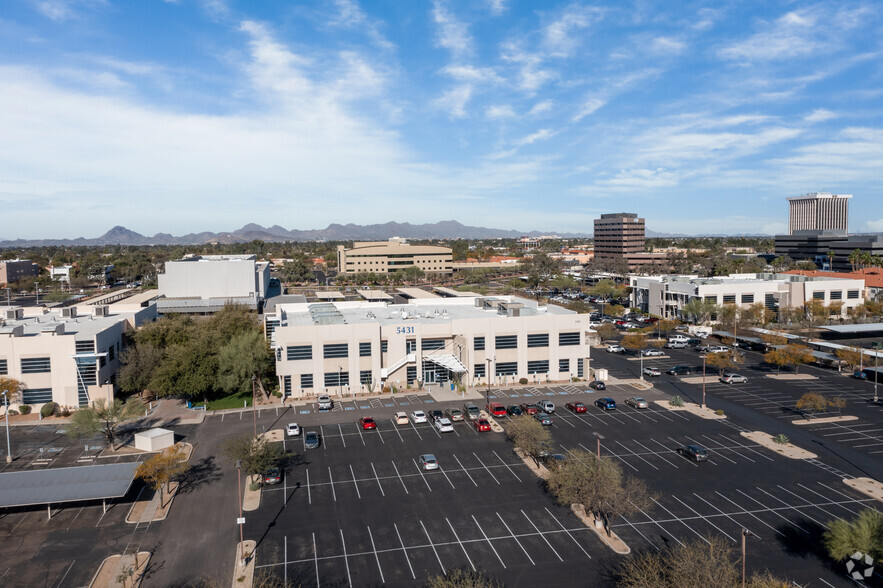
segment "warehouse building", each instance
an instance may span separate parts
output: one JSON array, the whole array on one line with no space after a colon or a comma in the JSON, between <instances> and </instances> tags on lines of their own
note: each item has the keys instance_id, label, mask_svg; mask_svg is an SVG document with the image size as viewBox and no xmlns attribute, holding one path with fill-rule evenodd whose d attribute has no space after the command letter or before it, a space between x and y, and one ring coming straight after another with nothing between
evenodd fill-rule
<instances>
[{"instance_id":1,"label":"warehouse building","mask_svg":"<svg viewBox=\"0 0 883 588\"><path fill-rule=\"evenodd\" d=\"M589 328L589 316L554 306L538 306L535 301L510 296L488 297L476 296L440 297L413 297L400 305L384 301L352 301L277 305L275 314L265 316L266 333L276 351L276 371L285 397L300 397L325 393L344 395L381 392L385 387L452 386L504 385L526 378L531 382L562 381L586 377L589 355L586 333Z\"/></svg>"}]
</instances>

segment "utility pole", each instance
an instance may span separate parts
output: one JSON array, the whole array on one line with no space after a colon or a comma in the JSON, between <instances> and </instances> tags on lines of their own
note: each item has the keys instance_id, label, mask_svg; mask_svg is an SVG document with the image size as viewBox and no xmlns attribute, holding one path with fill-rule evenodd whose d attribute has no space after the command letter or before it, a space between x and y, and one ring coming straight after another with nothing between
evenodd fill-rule
<instances>
[{"instance_id":1,"label":"utility pole","mask_svg":"<svg viewBox=\"0 0 883 588\"><path fill-rule=\"evenodd\" d=\"M6 428L7 444L7 451L6 462L10 463L14 460L12 459L11 446L9 423L9 412L8 395L8 391L3 391L2 395L4 399L5 413Z\"/></svg>"},{"instance_id":2,"label":"utility pole","mask_svg":"<svg viewBox=\"0 0 883 588\"><path fill-rule=\"evenodd\" d=\"M236 462L239 500L239 517L237 521L240 532L240 560L244 566L245 563L244 550L244 541L243 526L244 522L243 511L243 496L241 488L241 460Z\"/></svg>"},{"instance_id":3,"label":"utility pole","mask_svg":"<svg viewBox=\"0 0 883 588\"><path fill-rule=\"evenodd\" d=\"M703 363L703 371L702 394L702 404L701 408L705 409L706 399L706 355L702 355Z\"/></svg>"},{"instance_id":4,"label":"utility pole","mask_svg":"<svg viewBox=\"0 0 883 588\"><path fill-rule=\"evenodd\" d=\"M254 432L254 437L257 438L256 425L256 401L255 388L256 378L253 374L252 378L253 400L253 410Z\"/></svg>"}]
</instances>

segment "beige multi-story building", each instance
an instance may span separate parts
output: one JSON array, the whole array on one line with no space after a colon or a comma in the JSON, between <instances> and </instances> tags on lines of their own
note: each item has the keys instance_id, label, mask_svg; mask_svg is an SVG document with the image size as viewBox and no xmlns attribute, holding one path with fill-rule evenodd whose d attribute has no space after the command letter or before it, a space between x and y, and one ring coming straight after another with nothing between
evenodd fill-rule
<instances>
[{"instance_id":1,"label":"beige multi-story building","mask_svg":"<svg viewBox=\"0 0 883 588\"><path fill-rule=\"evenodd\" d=\"M645 252L645 219L639 217L634 213L613 213L602 214L600 218L594 220L593 240L594 244L594 258L598 260L625 260L631 269L644 265L659 263L664 259L664 255Z\"/></svg>"},{"instance_id":2,"label":"beige multi-story building","mask_svg":"<svg viewBox=\"0 0 883 588\"><path fill-rule=\"evenodd\" d=\"M143 321L156 319L156 306L149 303L144 306L140 304L126 312L117 312L112 305L91 306L87 304L50 311L43 307L24 308L16 306L0 307L0 375L12 378L25 384L20 402L37 408L52 400L64 407L75 407L85 405L99 398L113 399L115 379L123 349L123 333Z\"/></svg>"},{"instance_id":3,"label":"beige multi-story building","mask_svg":"<svg viewBox=\"0 0 883 588\"><path fill-rule=\"evenodd\" d=\"M0 261L0 284L7 285L18 281L26 277L35 277L39 275L39 265L28 260L15 259L11 260Z\"/></svg>"},{"instance_id":4,"label":"beige multi-story building","mask_svg":"<svg viewBox=\"0 0 883 588\"><path fill-rule=\"evenodd\" d=\"M353 248L347 249L343 246L338 246L338 271L342 274L370 273L381 274L394 273L415 266L429 274L452 274L452 249L447 247L422 245L411 245L399 238L393 238L385 242L355 242Z\"/></svg>"},{"instance_id":5,"label":"beige multi-story building","mask_svg":"<svg viewBox=\"0 0 883 588\"><path fill-rule=\"evenodd\" d=\"M848 230L848 205L852 195L833 194L822 192L816 192L793 198L788 198L789 206L789 234L792 235L797 231L809 230L814 231L833 231L845 234Z\"/></svg>"},{"instance_id":6,"label":"beige multi-story building","mask_svg":"<svg viewBox=\"0 0 883 588\"><path fill-rule=\"evenodd\" d=\"M265 315L266 332L276 352L276 371L285 397L300 397L325 393L345 395L381 391L384 387L447 386L459 383L466 386L503 385L527 378L530 382L569 381L574 378L586 378L590 350L585 338L589 327L589 316L554 306L538 306L535 301L509 296L494 297L464 296L445 298L432 296L427 298L413 298L406 304L390 304L386 302L348 302L278 305L274 315Z\"/></svg>"},{"instance_id":7,"label":"beige multi-story building","mask_svg":"<svg viewBox=\"0 0 883 588\"><path fill-rule=\"evenodd\" d=\"M802 307L809 301L815 299L822 301L826 306L832 303L842 303L842 313L864 303L865 295L864 280L784 274L734 274L729 276L709 278L700 278L696 276L666 276L630 277L631 304L645 312L665 318L682 318L682 308L691 301L697 299L705 300L720 306L732 304L742 308L760 303L773 312L789 307Z\"/></svg>"}]
</instances>

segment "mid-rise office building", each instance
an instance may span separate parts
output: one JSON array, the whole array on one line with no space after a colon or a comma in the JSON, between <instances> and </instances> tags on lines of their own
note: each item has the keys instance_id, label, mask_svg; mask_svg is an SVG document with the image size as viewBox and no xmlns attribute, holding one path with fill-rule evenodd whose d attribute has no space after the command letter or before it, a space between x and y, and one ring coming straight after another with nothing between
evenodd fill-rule
<instances>
[{"instance_id":1,"label":"mid-rise office building","mask_svg":"<svg viewBox=\"0 0 883 588\"><path fill-rule=\"evenodd\" d=\"M789 234L805 230L838 232L844 234L848 233L848 204L853 195L843 195L820 192L816 192L793 198L788 198L789 206Z\"/></svg>"},{"instance_id":2,"label":"mid-rise office building","mask_svg":"<svg viewBox=\"0 0 883 588\"><path fill-rule=\"evenodd\" d=\"M410 267L416 267L428 274L436 274L440 275L452 273L452 249L447 247L422 245L410 245L400 238L393 238L385 242L355 242L352 248L347 249L343 246L338 246L338 271L342 274L373 273L378 274L388 274L398 272Z\"/></svg>"},{"instance_id":3,"label":"mid-rise office building","mask_svg":"<svg viewBox=\"0 0 883 588\"><path fill-rule=\"evenodd\" d=\"M404 304L375 301L277 305L275 314L265 314L266 331L276 352L276 371L285 397L300 397L325 393L346 395L380 391L387 387L405 388L420 385L446 386L456 382L465 386L502 385L526 378L531 382L562 381L587 377L589 356L586 334L589 328L589 316L555 306L538 306L535 301L509 296L494 297L470 296L441 297L430 295L410 299Z\"/></svg>"},{"instance_id":4,"label":"mid-rise office building","mask_svg":"<svg viewBox=\"0 0 883 588\"><path fill-rule=\"evenodd\" d=\"M645 252L645 219L639 217L634 213L601 214L601 218L594 220L594 258L600 261L607 260L625 260L631 270L644 265L658 264L665 259L663 255Z\"/></svg>"},{"instance_id":5,"label":"mid-rise office building","mask_svg":"<svg viewBox=\"0 0 883 588\"><path fill-rule=\"evenodd\" d=\"M145 297L142 302L122 310L112 305L91 305L87 303L50 311L43 307L24 308L19 306L0 307L0 375L20 381L25 385L20 401L37 409L46 402L53 401L64 407L75 407L88 404L99 398L109 400L113 399L116 376L124 343L123 333L144 321L156 319L156 308Z\"/></svg>"},{"instance_id":6,"label":"mid-rise office building","mask_svg":"<svg viewBox=\"0 0 883 588\"><path fill-rule=\"evenodd\" d=\"M14 283L26 277L37 277L39 274L39 265L28 260L15 259L11 260L0 261L0 284L6 285Z\"/></svg>"},{"instance_id":7,"label":"mid-rise office building","mask_svg":"<svg viewBox=\"0 0 883 588\"><path fill-rule=\"evenodd\" d=\"M164 273L158 275L158 285L161 298L157 302L159 313L209 313L218 311L229 303L240 304L257 311L267 295L270 281L269 262L257 260L254 254L237 255L215 255L189 256L180 260L166 262Z\"/></svg>"},{"instance_id":8,"label":"mid-rise office building","mask_svg":"<svg viewBox=\"0 0 883 588\"><path fill-rule=\"evenodd\" d=\"M690 302L697 299L711 302L719 306L732 305L744 308L760 302L773 313L787 307L801 307L814 298L825 304L842 303L844 312L865 302L865 280L785 274L734 274L729 276L710 278L700 278L696 276L651 276L630 278L631 294L631 304L645 312L665 318L684 319L683 308Z\"/></svg>"}]
</instances>

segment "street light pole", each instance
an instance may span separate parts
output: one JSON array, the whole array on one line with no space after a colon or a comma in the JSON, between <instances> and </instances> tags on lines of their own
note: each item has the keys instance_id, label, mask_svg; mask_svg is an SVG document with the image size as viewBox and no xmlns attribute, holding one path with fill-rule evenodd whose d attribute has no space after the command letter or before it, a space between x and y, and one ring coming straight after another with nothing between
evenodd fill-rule
<instances>
[{"instance_id":1,"label":"street light pole","mask_svg":"<svg viewBox=\"0 0 883 588\"><path fill-rule=\"evenodd\" d=\"M600 461L601 453L600 455L601 445L601 440L604 439L603 435L597 432L593 432L593 435L596 436L597 440L597 457Z\"/></svg>"},{"instance_id":2,"label":"street light pole","mask_svg":"<svg viewBox=\"0 0 883 588\"><path fill-rule=\"evenodd\" d=\"M12 459L9 421L8 391L3 391L2 395L4 399L5 413L6 428L7 444L7 451L6 462L10 463L14 460Z\"/></svg>"},{"instance_id":3,"label":"street light pole","mask_svg":"<svg viewBox=\"0 0 883 588\"><path fill-rule=\"evenodd\" d=\"M881 346L879 342L874 344L875 354L875 364L874 387L874 404L878 403L878 374L877 370L878 364L878 357Z\"/></svg>"},{"instance_id":4,"label":"street light pole","mask_svg":"<svg viewBox=\"0 0 883 588\"><path fill-rule=\"evenodd\" d=\"M243 517L243 504L242 506L243 496L241 486L241 459L236 462L237 473L239 504L239 516L238 523L240 531L240 560L243 564L245 563L244 552Z\"/></svg>"},{"instance_id":5,"label":"street light pole","mask_svg":"<svg viewBox=\"0 0 883 588\"><path fill-rule=\"evenodd\" d=\"M703 371L702 394L702 404L701 408L705 409L706 399L706 355L702 355L703 363Z\"/></svg>"},{"instance_id":6,"label":"street light pole","mask_svg":"<svg viewBox=\"0 0 883 588\"><path fill-rule=\"evenodd\" d=\"M255 387L256 379L254 375L252 377L253 401L253 411L254 433L254 437L257 438L256 425L256 400Z\"/></svg>"},{"instance_id":7,"label":"street light pole","mask_svg":"<svg viewBox=\"0 0 883 588\"><path fill-rule=\"evenodd\" d=\"M641 371L640 376L640 380L643 381L644 380L643 363L643 356L644 358L643 350L639 351L640 357L640 369Z\"/></svg>"},{"instance_id":8,"label":"street light pole","mask_svg":"<svg viewBox=\"0 0 883 588\"><path fill-rule=\"evenodd\" d=\"M489 404L489 397L491 385L491 367L490 369L491 364L496 358L486 358L488 383L486 393L486 405Z\"/></svg>"},{"instance_id":9,"label":"street light pole","mask_svg":"<svg viewBox=\"0 0 883 588\"><path fill-rule=\"evenodd\" d=\"M747 542L746 540L748 536L757 537L749 531L747 529L743 528L741 533L742 541L741 547L742 551L742 588L745 588L746 582L746 546Z\"/></svg>"}]
</instances>

